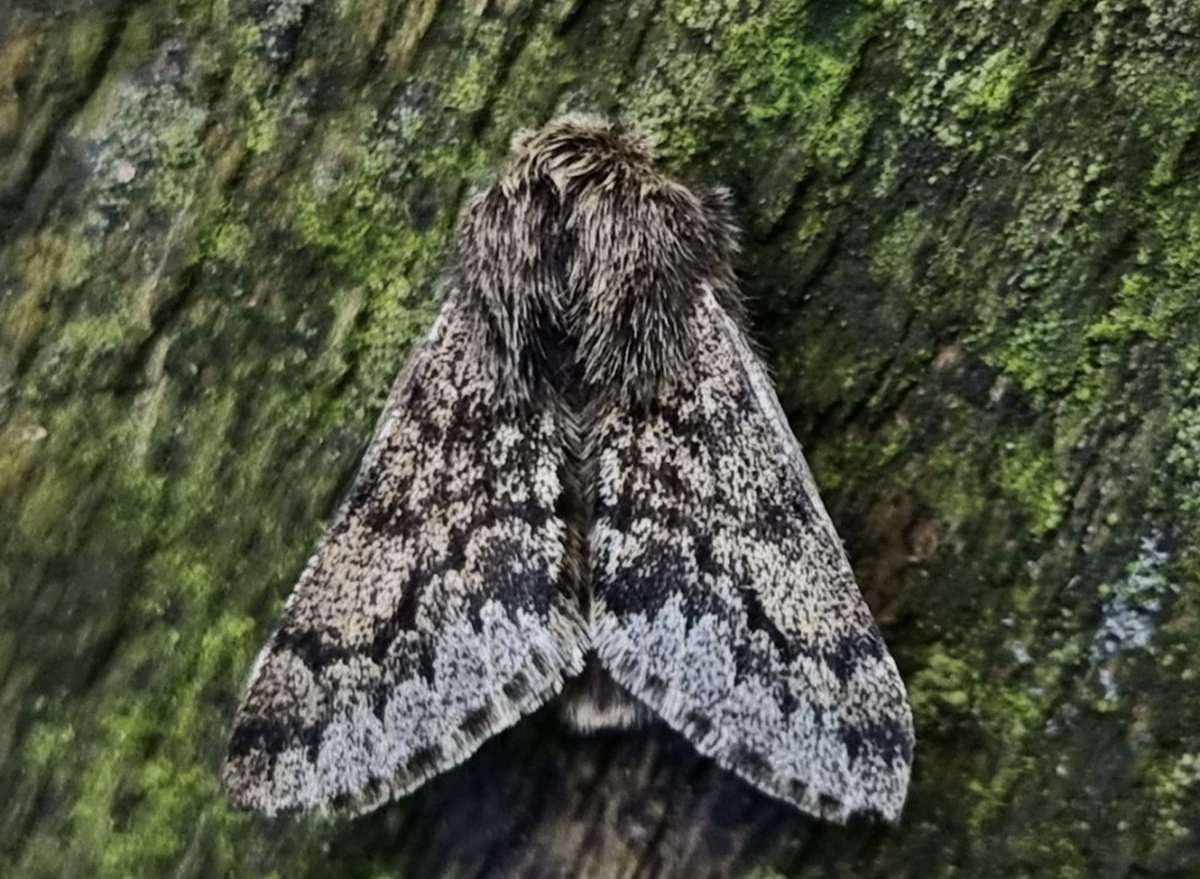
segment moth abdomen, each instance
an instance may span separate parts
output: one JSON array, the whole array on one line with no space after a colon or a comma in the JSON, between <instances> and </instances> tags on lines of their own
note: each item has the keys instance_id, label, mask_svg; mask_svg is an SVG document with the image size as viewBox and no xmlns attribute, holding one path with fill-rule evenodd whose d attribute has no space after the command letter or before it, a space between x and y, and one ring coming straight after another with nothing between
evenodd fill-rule
<instances>
[{"instance_id":1,"label":"moth abdomen","mask_svg":"<svg viewBox=\"0 0 1200 879\"><path fill-rule=\"evenodd\" d=\"M654 720L654 715L646 706L613 680L611 674L603 668L595 654L588 654L583 674L566 681L561 696L561 716L572 728L585 733L605 729L618 729L642 726Z\"/></svg>"}]
</instances>

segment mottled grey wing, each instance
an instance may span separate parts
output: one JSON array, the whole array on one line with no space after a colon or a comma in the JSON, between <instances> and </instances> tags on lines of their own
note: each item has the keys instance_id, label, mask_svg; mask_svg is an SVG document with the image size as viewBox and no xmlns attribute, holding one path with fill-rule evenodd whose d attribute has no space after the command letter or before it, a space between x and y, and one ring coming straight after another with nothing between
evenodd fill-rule
<instances>
[{"instance_id":1,"label":"mottled grey wing","mask_svg":"<svg viewBox=\"0 0 1200 879\"><path fill-rule=\"evenodd\" d=\"M591 535L594 592L593 637L600 659L617 681L684 734L701 751L768 792L812 814L841 821L855 811L875 812L895 821L906 797L914 733L903 683L860 594L846 556L763 369L739 329L704 288L693 317L698 345L692 380L665 390L643 411L611 411L597 432L597 519Z\"/></svg>"},{"instance_id":2,"label":"mottled grey wing","mask_svg":"<svg viewBox=\"0 0 1200 879\"><path fill-rule=\"evenodd\" d=\"M535 709L559 691L564 675L582 669L580 612L566 580L567 527L555 510L563 487L564 448L557 414L549 408L499 406L492 370L481 356L469 312L451 298L424 344L398 379L351 494L305 569L277 628L256 663L229 741L224 779L235 803L270 814L325 805L362 812L413 788L426 778L464 760L483 740Z\"/></svg>"}]
</instances>

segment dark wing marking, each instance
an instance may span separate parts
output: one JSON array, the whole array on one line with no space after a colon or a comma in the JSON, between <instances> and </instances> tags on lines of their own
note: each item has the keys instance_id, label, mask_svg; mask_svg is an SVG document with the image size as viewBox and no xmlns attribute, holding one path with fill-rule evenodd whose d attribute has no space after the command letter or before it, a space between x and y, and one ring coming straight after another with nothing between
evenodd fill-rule
<instances>
[{"instance_id":1,"label":"dark wing marking","mask_svg":"<svg viewBox=\"0 0 1200 879\"><path fill-rule=\"evenodd\" d=\"M765 790L815 815L840 820L857 811L876 812L895 821L905 801L914 731L902 681L856 584L846 556L764 370L732 319L720 308L711 290L703 286L692 319L697 345L692 380L669 385L642 409L607 412L593 438L596 466L597 520L590 536L595 600L592 623L595 648L615 679L718 762Z\"/></svg>"},{"instance_id":2,"label":"dark wing marking","mask_svg":"<svg viewBox=\"0 0 1200 879\"><path fill-rule=\"evenodd\" d=\"M567 526L556 512L563 486L565 460L561 418L552 406L498 404L494 371L478 349L479 334L468 309L450 297L427 340L397 381L351 494L300 578L278 628L260 655L233 728L223 777L236 803L271 814L323 805L363 812L465 759L486 738L543 704L559 690L564 676L581 670L581 620L567 574Z\"/></svg>"}]
</instances>

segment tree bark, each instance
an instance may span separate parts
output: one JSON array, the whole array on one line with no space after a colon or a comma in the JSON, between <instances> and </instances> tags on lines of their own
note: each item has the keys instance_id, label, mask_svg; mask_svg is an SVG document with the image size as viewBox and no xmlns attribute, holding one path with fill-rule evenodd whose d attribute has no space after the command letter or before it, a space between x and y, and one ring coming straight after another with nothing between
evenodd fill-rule
<instances>
[{"instance_id":1,"label":"tree bark","mask_svg":"<svg viewBox=\"0 0 1200 879\"><path fill-rule=\"evenodd\" d=\"M0 17L0 784L0 875L29 877L224 876L1194 876L1200 867L1200 3L1190 0L826 2L822 0L556 0L338 0L17 0ZM666 729L577 738L546 710L493 740L466 764L362 820L258 819L230 811L217 781L224 735L249 664L352 474L394 373L435 312L437 277L462 199L497 164L514 131L571 109L617 114L656 135L664 165L690 179L732 188L746 232L740 268L761 342L869 600L910 689L919 735L913 789L898 826L813 822L717 770Z\"/></svg>"}]
</instances>

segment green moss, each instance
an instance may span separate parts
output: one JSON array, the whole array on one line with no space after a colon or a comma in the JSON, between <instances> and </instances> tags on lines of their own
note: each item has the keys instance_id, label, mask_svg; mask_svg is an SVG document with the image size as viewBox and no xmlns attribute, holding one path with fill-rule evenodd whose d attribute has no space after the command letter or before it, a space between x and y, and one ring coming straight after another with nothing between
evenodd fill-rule
<instances>
[{"instance_id":1,"label":"green moss","mask_svg":"<svg viewBox=\"0 0 1200 879\"><path fill-rule=\"evenodd\" d=\"M1149 188L1162 188L1172 183L1182 169L1183 151L1195 130L1190 121L1200 114L1200 90L1192 80L1180 77L1172 71L1156 76L1149 83L1134 75L1121 85L1136 93L1138 101L1149 110L1138 134L1154 143L1157 155L1148 180Z\"/></svg>"},{"instance_id":2,"label":"green moss","mask_svg":"<svg viewBox=\"0 0 1200 879\"><path fill-rule=\"evenodd\" d=\"M1190 517L1200 515L1200 389L1194 385L1190 388L1182 388L1178 398L1179 402L1171 415L1171 427L1174 432L1173 441L1166 457L1166 463L1175 478L1175 484L1179 490L1175 493L1183 513Z\"/></svg>"},{"instance_id":3,"label":"green moss","mask_svg":"<svg viewBox=\"0 0 1200 879\"><path fill-rule=\"evenodd\" d=\"M507 29L503 22L482 20L468 31L469 49L465 54L462 64L442 95L446 106L465 113L475 113L483 109L491 92L498 70L496 61L505 46Z\"/></svg>"},{"instance_id":4,"label":"green moss","mask_svg":"<svg viewBox=\"0 0 1200 879\"><path fill-rule=\"evenodd\" d=\"M75 728L68 723L59 725L44 723L38 723L31 729L25 740L25 755L34 768L44 770L65 759L75 741Z\"/></svg>"},{"instance_id":5,"label":"green moss","mask_svg":"<svg viewBox=\"0 0 1200 879\"><path fill-rule=\"evenodd\" d=\"M969 710L972 700L971 692L975 685L975 673L968 662L940 651L935 651L926 657L925 666L913 676L908 686L909 696L915 713L928 723L944 712L959 713Z\"/></svg>"},{"instance_id":6,"label":"green moss","mask_svg":"<svg viewBox=\"0 0 1200 879\"><path fill-rule=\"evenodd\" d=\"M840 96L853 66L839 53L795 35L803 32L801 15L796 11L797 32L790 32L774 20L759 16L735 27L722 39L721 48L734 59L757 59L758 63L739 66L732 84L734 96L743 100L747 120L753 125L767 123L783 118L794 118L799 115L824 118Z\"/></svg>"},{"instance_id":7,"label":"green moss","mask_svg":"<svg viewBox=\"0 0 1200 879\"><path fill-rule=\"evenodd\" d=\"M1025 514L1031 537L1041 538L1056 528L1062 520L1064 499L1068 484L1058 473L1058 468L1048 452L1027 438L1022 437L1006 441L1001 448L995 477L999 486Z\"/></svg>"},{"instance_id":8,"label":"green moss","mask_svg":"<svg viewBox=\"0 0 1200 879\"><path fill-rule=\"evenodd\" d=\"M723 4L668 3L667 13L678 27L669 36L679 55L673 64L635 81L629 106L635 119L658 134L659 150L666 158L675 159L695 154L716 136L733 138L728 146L753 140L758 129L788 130L794 138L786 155L794 164L790 172L801 172L815 159L841 173L853 164L870 118L862 104L837 107L855 63L854 49L866 31L866 22L857 22L831 44L807 34L807 7L797 0L789 0L762 11L755 7L729 7ZM704 52L693 49L693 33L702 27ZM721 118L737 117L738 126L721 125ZM759 192L768 192L773 181L767 176Z\"/></svg>"},{"instance_id":9,"label":"green moss","mask_svg":"<svg viewBox=\"0 0 1200 879\"><path fill-rule=\"evenodd\" d=\"M981 474L974 460L974 448L963 448L961 442L943 444L931 450L929 463L925 469L926 478L932 482L925 487L924 493L938 512L939 517L952 528L960 527L964 524L977 519L986 507L986 501L979 489Z\"/></svg>"},{"instance_id":10,"label":"green moss","mask_svg":"<svg viewBox=\"0 0 1200 879\"><path fill-rule=\"evenodd\" d=\"M814 151L819 167L833 174L844 174L853 167L861 155L863 142L873 117L862 100L850 100L842 107L831 120L828 126L822 129L814 143Z\"/></svg>"},{"instance_id":11,"label":"green moss","mask_svg":"<svg viewBox=\"0 0 1200 879\"><path fill-rule=\"evenodd\" d=\"M381 391L387 387L401 349L420 335L432 320L431 282L450 222L448 216L425 232L418 232L409 225L408 207L379 183L394 171L404 154L392 151L395 145L384 142L375 150L356 147L341 157L357 163L353 170L331 185L320 180L302 181L293 192L295 229L303 241L319 248L345 272L349 286L364 289L367 298L361 307L373 316L367 329L357 340L365 366ZM440 162L436 154L422 158L430 174L446 173L462 159L460 153L451 150L448 167L433 169Z\"/></svg>"},{"instance_id":12,"label":"green moss","mask_svg":"<svg viewBox=\"0 0 1200 879\"><path fill-rule=\"evenodd\" d=\"M565 46L557 37L555 24L551 21L529 26L530 33L508 73L506 87L494 97L490 105L492 120L497 132L510 132L539 123L538 110L554 105L563 90L581 78L581 69L586 70L586 58L569 56ZM503 150L508 145L502 141L496 145Z\"/></svg>"},{"instance_id":13,"label":"green moss","mask_svg":"<svg viewBox=\"0 0 1200 879\"><path fill-rule=\"evenodd\" d=\"M212 600L227 589L236 553L212 553L201 537L207 524L229 518L229 499L214 486L229 481L225 439L234 415L234 399L226 395L181 418L179 424L190 438L195 466L169 483L149 481L135 469L110 475L117 490L115 510L160 510L152 521L127 517L127 538L159 534L165 544L145 562L146 587L132 610L141 622L142 635L125 660L128 668L147 668L169 655L177 660L150 694L127 690L115 698L99 738L89 729L90 741L102 743L78 778L79 792L71 813L79 855L99 853L95 875L116 877L152 873L186 856L198 821L223 821L220 790L208 759L197 748L197 735L218 734L223 712L214 710L213 696L235 687L262 633L258 623L237 609L217 612ZM35 758L70 740L74 728L47 729L31 746ZM259 455L250 455L237 469L254 474ZM229 870L236 862L231 850L215 869ZM276 554L284 533L275 529L272 542ZM155 501L165 488L168 493L165 508ZM250 491L252 483L242 483L241 492Z\"/></svg>"},{"instance_id":14,"label":"green moss","mask_svg":"<svg viewBox=\"0 0 1200 879\"><path fill-rule=\"evenodd\" d=\"M945 88L955 114L966 120L979 113L999 114L1009 106L1015 86L1025 67L1024 60L1015 56L1012 48L1006 46L989 55L976 67L963 69L954 74L947 80Z\"/></svg>"},{"instance_id":15,"label":"green moss","mask_svg":"<svg viewBox=\"0 0 1200 879\"><path fill-rule=\"evenodd\" d=\"M247 104L247 120L245 124L246 140L246 147L251 153L258 154L269 153L276 146L278 135L278 122L272 113L265 109L261 101L256 97L251 97Z\"/></svg>"},{"instance_id":16,"label":"green moss","mask_svg":"<svg viewBox=\"0 0 1200 879\"><path fill-rule=\"evenodd\" d=\"M254 233L248 226L237 220L230 220L216 226L209 247L212 258L235 265L242 265L254 246Z\"/></svg>"},{"instance_id":17,"label":"green moss","mask_svg":"<svg viewBox=\"0 0 1200 879\"><path fill-rule=\"evenodd\" d=\"M117 356L126 346L128 339L128 324L122 315L106 315L97 317L85 317L66 323L54 345L45 350L36 367L28 393L54 398L79 387L95 387L112 378Z\"/></svg>"},{"instance_id":18,"label":"green moss","mask_svg":"<svg viewBox=\"0 0 1200 879\"><path fill-rule=\"evenodd\" d=\"M738 23L747 15L758 17L762 8L762 2L739 3L722 0L678 0L669 4L669 14L674 22L711 40L713 34Z\"/></svg>"},{"instance_id":19,"label":"green moss","mask_svg":"<svg viewBox=\"0 0 1200 879\"><path fill-rule=\"evenodd\" d=\"M1195 829L1191 819L1200 800L1200 753L1189 752L1150 769L1147 774L1153 786L1152 795L1156 803L1155 826L1157 837L1154 844L1164 847L1187 841Z\"/></svg>"},{"instance_id":20,"label":"green moss","mask_svg":"<svg viewBox=\"0 0 1200 879\"><path fill-rule=\"evenodd\" d=\"M910 289L913 283L913 261L918 249L924 240L927 227L920 210L915 208L898 215L884 232L875 247L871 257L871 271L882 282L896 285L900 289Z\"/></svg>"},{"instance_id":21,"label":"green moss","mask_svg":"<svg viewBox=\"0 0 1200 879\"><path fill-rule=\"evenodd\" d=\"M1077 321L1067 315L1050 313L1037 320L1026 321L1006 332L1007 336L992 356L996 364L1009 376L1016 380L1024 392L1057 394L1066 391L1076 379L1082 357L1081 346L1083 335Z\"/></svg>"},{"instance_id":22,"label":"green moss","mask_svg":"<svg viewBox=\"0 0 1200 879\"><path fill-rule=\"evenodd\" d=\"M1170 328L1165 315L1156 319L1154 314L1155 300L1153 293L1155 286L1154 280L1145 274L1136 272L1123 277L1116 305L1106 314L1087 328L1086 333L1089 340L1110 341L1127 337L1132 334L1145 334L1152 338L1159 338Z\"/></svg>"}]
</instances>

